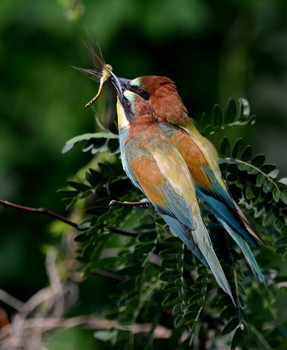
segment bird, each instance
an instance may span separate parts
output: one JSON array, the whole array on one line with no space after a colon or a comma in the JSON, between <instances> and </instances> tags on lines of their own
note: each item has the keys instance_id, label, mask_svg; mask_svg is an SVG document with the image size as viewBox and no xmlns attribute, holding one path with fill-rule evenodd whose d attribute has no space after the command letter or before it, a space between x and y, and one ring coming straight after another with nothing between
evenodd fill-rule
<instances>
[{"instance_id":1,"label":"bird","mask_svg":"<svg viewBox=\"0 0 287 350\"><path fill-rule=\"evenodd\" d=\"M251 250L245 240L249 241L253 246L258 247L257 241L265 246L264 241L255 233L245 215L233 199L221 174L217 161L218 157L216 149L210 141L201 135L190 118L174 83L171 79L163 76L150 75L132 79L118 78L112 72L112 67L105 63L98 45L98 54L89 43L84 42L92 55L94 63L94 68L90 69L85 69L74 67L93 80L100 81L100 88L96 96L84 106L86 108L96 101L100 94L103 86L106 81L110 80L116 89L120 93L119 85L137 94L150 104L157 116L160 127L169 141L180 153L187 165L193 180L196 194L199 199L214 215L217 220L224 228L240 248L244 255L255 277L266 285L260 269ZM114 84L116 78L118 83Z\"/></svg>"},{"instance_id":2,"label":"bird","mask_svg":"<svg viewBox=\"0 0 287 350\"><path fill-rule=\"evenodd\" d=\"M215 252L208 232L202 218L200 208L196 196L194 183L184 160L178 151L169 141L160 127L155 113L148 101L137 94L124 88L116 76L112 73L111 81L116 89L117 99L117 110L120 146L122 165L127 175L133 184L140 189L153 205L170 228L204 265L211 269L219 286L229 295L235 305L230 286L219 260Z\"/></svg>"},{"instance_id":3,"label":"bird","mask_svg":"<svg viewBox=\"0 0 287 350\"><path fill-rule=\"evenodd\" d=\"M161 129L171 145L177 149L186 163L193 180L197 198L215 217L240 248L256 278L264 283L264 278L252 252L246 241L250 242L254 247L258 247L258 242L263 245L266 244L253 229L249 221L231 195L218 165L218 154L213 144L206 138L202 136L188 115L187 109L178 93L176 85L170 78L163 76L150 75L132 79L118 78L124 88L137 94L148 102L156 114Z\"/></svg>"}]
</instances>

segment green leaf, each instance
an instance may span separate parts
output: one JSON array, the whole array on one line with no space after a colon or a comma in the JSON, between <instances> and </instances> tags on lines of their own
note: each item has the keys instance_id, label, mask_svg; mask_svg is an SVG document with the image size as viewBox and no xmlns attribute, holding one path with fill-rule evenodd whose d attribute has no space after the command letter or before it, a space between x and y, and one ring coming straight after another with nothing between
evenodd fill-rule
<instances>
[{"instance_id":1,"label":"green leaf","mask_svg":"<svg viewBox=\"0 0 287 350\"><path fill-rule=\"evenodd\" d=\"M265 175L260 173L257 177L256 180L256 184L259 188L260 187L264 184L266 180L266 176L263 176Z\"/></svg>"},{"instance_id":2,"label":"green leaf","mask_svg":"<svg viewBox=\"0 0 287 350\"><path fill-rule=\"evenodd\" d=\"M181 302L179 297L176 297L172 294L168 294L164 299L162 303L163 307L169 308L172 307L178 303L180 303Z\"/></svg>"},{"instance_id":3,"label":"green leaf","mask_svg":"<svg viewBox=\"0 0 287 350\"><path fill-rule=\"evenodd\" d=\"M234 316L237 312L237 309L232 305L227 306L223 311L222 311L220 315L220 319L229 319Z\"/></svg>"},{"instance_id":4,"label":"green leaf","mask_svg":"<svg viewBox=\"0 0 287 350\"><path fill-rule=\"evenodd\" d=\"M249 185L248 185L245 190L245 195L248 200L250 200L256 197L253 191L253 187Z\"/></svg>"},{"instance_id":5,"label":"green leaf","mask_svg":"<svg viewBox=\"0 0 287 350\"><path fill-rule=\"evenodd\" d=\"M284 189L281 193L281 199L287 206L287 189Z\"/></svg>"},{"instance_id":6,"label":"green leaf","mask_svg":"<svg viewBox=\"0 0 287 350\"><path fill-rule=\"evenodd\" d=\"M91 168L90 168L88 173L86 173L86 178L87 180L90 184L93 187L97 186L100 182L101 184L105 179L104 175L97 171Z\"/></svg>"},{"instance_id":7,"label":"green leaf","mask_svg":"<svg viewBox=\"0 0 287 350\"><path fill-rule=\"evenodd\" d=\"M260 167L264 164L265 159L265 155L264 154L260 154L256 156L252 159L253 160L251 162L254 166L259 168Z\"/></svg>"},{"instance_id":8,"label":"green leaf","mask_svg":"<svg viewBox=\"0 0 287 350\"><path fill-rule=\"evenodd\" d=\"M93 147L94 143L94 139L92 139L94 138L87 140L82 147L82 151L85 152L86 152L90 151Z\"/></svg>"},{"instance_id":9,"label":"green leaf","mask_svg":"<svg viewBox=\"0 0 287 350\"><path fill-rule=\"evenodd\" d=\"M173 282L169 282L163 286L163 290L165 293L169 293L169 294L173 293L175 294L177 293L179 288L177 284L176 284L172 281ZM172 297L173 299L173 296Z\"/></svg>"},{"instance_id":10,"label":"green leaf","mask_svg":"<svg viewBox=\"0 0 287 350\"><path fill-rule=\"evenodd\" d=\"M118 135L111 133L113 132L106 131L106 132L88 133L76 136L67 141L66 144L73 144L81 141L88 140L93 138L97 139L95 138L115 139L118 139L119 137Z\"/></svg>"},{"instance_id":11,"label":"green leaf","mask_svg":"<svg viewBox=\"0 0 287 350\"><path fill-rule=\"evenodd\" d=\"M160 274L160 280L169 282L170 281L174 280L175 281L178 277L178 272L175 270L167 270Z\"/></svg>"},{"instance_id":12,"label":"green leaf","mask_svg":"<svg viewBox=\"0 0 287 350\"><path fill-rule=\"evenodd\" d=\"M101 341L105 342L109 341L110 342L117 339L118 331L114 329L112 330L102 330L98 331L98 330L93 333L93 336L97 339L101 340Z\"/></svg>"},{"instance_id":13,"label":"green leaf","mask_svg":"<svg viewBox=\"0 0 287 350\"><path fill-rule=\"evenodd\" d=\"M244 145L244 142L242 138L239 138L235 143L232 149L232 156L233 158L237 158L242 150Z\"/></svg>"},{"instance_id":14,"label":"green leaf","mask_svg":"<svg viewBox=\"0 0 287 350\"><path fill-rule=\"evenodd\" d=\"M250 106L248 100L244 98L239 98L240 108L240 112L242 116L244 116L248 117L250 114Z\"/></svg>"},{"instance_id":15,"label":"green leaf","mask_svg":"<svg viewBox=\"0 0 287 350\"><path fill-rule=\"evenodd\" d=\"M79 142L84 141L88 141L92 139L98 139L98 138L107 140L108 139L118 139L119 137L118 135L113 133L109 131L105 131L105 132L92 133L88 133L76 136L67 141L62 150L62 153L66 153L70 150ZM86 143L84 146L83 151L86 152L89 148L90 150L90 143Z\"/></svg>"},{"instance_id":16,"label":"green leaf","mask_svg":"<svg viewBox=\"0 0 287 350\"><path fill-rule=\"evenodd\" d=\"M225 306L230 304L230 297L226 294L224 294L218 298L217 301L218 306L223 307L221 308L225 307Z\"/></svg>"},{"instance_id":17,"label":"green leaf","mask_svg":"<svg viewBox=\"0 0 287 350\"><path fill-rule=\"evenodd\" d=\"M234 350L239 344L242 338L243 333L240 327L238 327L235 332L232 338L231 345L231 350Z\"/></svg>"},{"instance_id":18,"label":"green leaf","mask_svg":"<svg viewBox=\"0 0 287 350\"><path fill-rule=\"evenodd\" d=\"M231 151L231 147L229 141L225 136L221 144L220 148L220 152L222 155L229 156Z\"/></svg>"},{"instance_id":19,"label":"green leaf","mask_svg":"<svg viewBox=\"0 0 287 350\"><path fill-rule=\"evenodd\" d=\"M91 151L93 155L94 154L100 151L104 151L107 150L107 145L106 147L107 140L104 138L98 138L93 140L93 146Z\"/></svg>"},{"instance_id":20,"label":"green leaf","mask_svg":"<svg viewBox=\"0 0 287 350\"><path fill-rule=\"evenodd\" d=\"M106 174L107 177L113 176L113 177L117 176L117 175L114 170L109 164L105 163L98 163L98 165L102 173Z\"/></svg>"},{"instance_id":21,"label":"green leaf","mask_svg":"<svg viewBox=\"0 0 287 350\"><path fill-rule=\"evenodd\" d=\"M280 198L281 193L278 187L274 187L272 191L272 196L275 202L277 202L281 199Z\"/></svg>"},{"instance_id":22,"label":"green leaf","mask_svg":"<svg viewBox=\"0 0 287 350\"><path fill-rule=\"evenodd\" d=\"M87 229L91 228L91 219L89 218L90 219L86 219L82 221L78 224L78 229L83 230L89 230Z\"/></svg>"},{"instance_id":23,"label":"green leaf","mask_svg":"<svg viewBox=\"0 0 287 350\"><path fill-rule=\"evenodd\" d=\"M243 151L241 157L242 160L245 161L250 161L251 159L252 153L252 149L250 145L247 145Z\"/></svg>"},{"instance_id":24,"label":"green leaf","mask_svg":"<svg viewBox=\"0 0 287 350\"><path fill-rule=\"evenodd\" d=\"M287 178L285 177L283 178L281 178L278 182L283 184L286 185L287 185Z\"/></svg>"},{"instance_id":25,"label":"green leaf","mask_svg":"<svg viewBox=\"0 0 287 350\"><path fill-rule=\"evenodd\" d=\"M239 163L238 165L238 169L242 171L248 171L250 168L249 164L247 163L248 164L244 163Z\"/></svg>"},{"instance_id":26,"label":"green leaf","mask_svg":"<svg viewBox=\"0 0 287 350\"><path fill-rule=\"evenodd\" d=\"M119 152L120 151L119 148L119 140L115 139L109 139L107 145L108 148L111 154L115 154Z\"/></svg>"},{"instance_id":27,"label":"green leaf","mask_svg":"<svg viewBox=\"0 0 287 350\"><path fill-rule=\"evenodd\" d=\"M239 323L239 319L237 318L235 318L230 321L230 322L226 324L221 333L221 335L223 335L227 334L231 332L237 327Z\"/></svg>"},{"instance_id":28,"label":"green leaf","mask_svg":"<svg viewBox=\"0 0 287 350\"><path fill-rule=\"evenodd\" d=\"M67 182L69 185L70 186L78 191L83 192L84 192L91 189L90 187L84 184L73 181L67 181Z\"/></svg>"},{"instance_id":29,"label":"green leaf","mask_svg":"<svg viewBox=\"0 0 287 350\"><path fill-rule=\"evenodd\" d=\"M275 168L276 170L276 166L273 164L264 164L261 168L261 169L264 173L268 174L274 170Z\"/></svg>"},{"instance_id":30,"label":"green leaf","mask_svg":"<svg viewBox=\"0 0 287 350\"><path fill-rule=\"evenodd\" d=\"M77 196L78 195L78 191L72 190L59 190L58 192L60 193L63 198L72 198Z\"/></svg>"},{"instance_id":31,"label":"green leaf","mask_svg":"<svg viewBox=\"0 0 287 350\"><path fill-rule=\"evenodd\" d=\"M267 212L266 216L264 216L263 223L264 226L267 226L273 224L273 223L276 219L272 210L268 211L270 212Z\"/></svg>"},{"instance_id":32,"label":"green leaf","mask_svg":"<svg viewBox=\"0 0 287 350\"><path fill-rule=\"evenodd\" d=\"M267 177L266 180L263 185L263 190L265 193L269 193L272 189L274 185L273 182L271 182Z\"/></svg>"},{"instance_id":33,"label":"green leaf","mask_svg":"<svg viewBox=\"0 0 287 350\"><path fill-rule=\"evenodd\" d=\"M202 299L203 296L202 293L198 293L194 294L190 299L189 297L188 304L198 304L199 300Z\"/></svg>"},{"instance_id":34,"label":"green leaf","mask_svg":"<svg viewBox=\"0 0 287 350\"><path fill-rule=\"evenodd\" d=\"M217 126L222 124L223 120L223 117L221 109L219 105L216 105L213 107L212 118L213 125Z\"/></svg>"},{"instance_id":35,"label":"green leaf","mask_svg":"<svg viewBox=\"0 0 287 350\"><path fill-rule=\"evenodd\" d=\"M248 174L253 175L257 174L258 173L258 169L257 168L252 166L248 166L246 170Z\"/></svg>"},{"instance_id":36,"label":"green leaf","mask_svg":"<svg viewBox=\"0 0 287 350\"><path fill-rule=\"evenodd\" d=\"M237 111L236 102L235 103L234 99L230 99L228 104L227 109L225 113L224 119L226 123L230 123L236 120L237 115Z\"/></svg>"},{"instance_id":37,"label":"green leaf","mask_svg":"<svg viewBox=\"0 0 287 350\"><path fill-rule=\"evenodd\" d=\"M65 144L65 145L62 149L61 153L63 154L66 153L72 149L76 144L77 143L72 143L68 144Z\"/></svg>"},{"instance_id":38,"label":"green leaf","mask_svg":"<svg viewBox=\"0 0 287 350\"><path fill-rule=\"evenodd\" d=\"M276 179L279 173L279 169L275 168L275 169L268 173L268 176L272 178Z\"/></svg>"},{"instance_id":39,"label":"green leaf","mask_svg":"<svg viewBox=\"0 0 287 350\"><path fill-rule=\"evenodd\" d=\"M208 124L205 128L203 134L204 135L210 135L214 133L214 126L210 124Z\"/></svg>"},{"instance_id":40,"label":"green leaf","mask_svg":"<svg viewBox=\"0 0 287 350\"><path fill-rule=\"evenodd\" d=\"M185 320L182 314L178 315L176 318L175 316L174 323L175 328L178 328L184 325L185 321Z\"/></svg>"}]
</instances>

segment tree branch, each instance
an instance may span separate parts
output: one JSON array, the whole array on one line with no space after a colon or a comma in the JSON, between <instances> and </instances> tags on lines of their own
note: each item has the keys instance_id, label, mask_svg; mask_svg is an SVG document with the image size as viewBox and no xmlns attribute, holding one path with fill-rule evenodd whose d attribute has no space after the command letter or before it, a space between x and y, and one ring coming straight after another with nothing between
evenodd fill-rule
<instances>
[{"instance_id":1,"label":"tree branch","mask_svg":"<svg viewBox=\"0 0 287 350\"><path fill-rule=\"evenodd\" d=\"M72 221L60 215L45 208L36 208L28 207L20 205L6 201L0 199L0 205L23 211L44 215L63 222L75 228L80 231L84 231L92 227L86 226L81 228L79 224ZM112 232L127 236L137 236L143 233L148 232L154 232L154 230L147 230L143 232L120 229L113 226L110 230ZM141 206L150 205L144 202L148 200L144 199L142 201L138 202L124 202L111 201L109 205L125 205L128 203L127 206L136 205ZM112 204L112 202L117 202Z\"/></svg>"},{"instance_id":2,"label":"tree branch","mask_svg":"<svg viewBox=\"0 0 287 350\"><path fill-rule=\"evenodd\" d=\"M158 324L153 330L153 323L147 323L127 325L122 325L115 321L95 317L85 316L77 316L69 318L58 318L54 317L44 318L39 317L25 320L25 322L23 326L23 330L30 330L34 333L39 332L43 333L57 328L70 328L82 325L94 330L100 330L98 329L107 330L116 329L129 331L134 334L143 333L149 333L152 329L154 338L169 339L172 334L172 330Z\"/></svg>"},{"instance_id":3,"label":"tree branch","mask_svg":"<svg viewBox=\"0 0 287 350\"><path fill-rule=\"evenodd\" d=\"M23 206L6 201L2 200L0 200L0 204L6 207L8 207L23 211L39 214L45 215L61 221L79 230L82 230L77 223L73 222L65 217L62 216L54 212L48 210L44 208L34 208Z\"/></svg>"}]
</instances>

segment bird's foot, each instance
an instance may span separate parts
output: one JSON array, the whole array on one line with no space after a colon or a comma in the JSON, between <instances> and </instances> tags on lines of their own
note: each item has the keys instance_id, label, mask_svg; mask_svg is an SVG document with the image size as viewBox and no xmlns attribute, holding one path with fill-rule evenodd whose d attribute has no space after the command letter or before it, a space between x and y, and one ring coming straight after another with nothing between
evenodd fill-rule
<instances>
[{"instance_id":1,"label":"bird's foot","mask_svg":"<svg viewBox=\"0 0 287 350\"><path fill-rule=\"evenodd\" d=\"M140 200L141 205L139 205L143 208L149 208L150 204L151 204L149 200L146 198Z\"/></svg>"}]
</instances>

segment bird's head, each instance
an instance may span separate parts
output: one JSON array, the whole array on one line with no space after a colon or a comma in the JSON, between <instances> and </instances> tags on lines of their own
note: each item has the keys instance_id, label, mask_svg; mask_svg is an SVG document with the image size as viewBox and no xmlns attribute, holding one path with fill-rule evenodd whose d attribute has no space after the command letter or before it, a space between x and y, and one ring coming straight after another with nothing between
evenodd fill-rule
<instances>
[{"instance_id":1,"label":"bird's head","mask_svg":"<svg viewBox=\"0 0 287 350\"><path fill-rule=\"evenodd\" d=\"M147 101L138 94L129 89L128 85L129 81L128 79L118 78L113 72L110 80L116 90L117 98L117 104L118 124L120 128L127 128L134 122L147 115L151 116L155 119L153 110Z\"/></svg>"},{"instance_id":2,"label":"bird's head","mask_svg":"<svg viewBox=\"0 0 287 350\"><path fill-rule=\"evenodd\" d=\"M181 98L178 93L176 86L172 80L164 76L143 76L131 80L120 78L127 89L134 92L149 102L157 116L158 120L163 123L167 121L173 124L183 126L190 125L190 121L187 112L186 108L183 103Z\"/></svg>"},{"instance_id":3,"label":"bird's head","mask_svg":"<svg viewBox=\"0 0 287 350\"><path fill-rule=\"evenodd\" d=\"M174 89L176 87L175 86L174 82L170 79L166 77L162 76L143 76L131 80L123 78L119 78L119 79L125 87L127 89L137 94L146 100L147 100L153 95L157 92L161 90L158 89L166 88L170 88Z\"/></svg>"}]
</instances>

